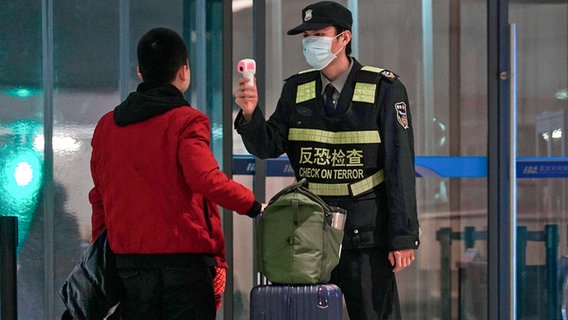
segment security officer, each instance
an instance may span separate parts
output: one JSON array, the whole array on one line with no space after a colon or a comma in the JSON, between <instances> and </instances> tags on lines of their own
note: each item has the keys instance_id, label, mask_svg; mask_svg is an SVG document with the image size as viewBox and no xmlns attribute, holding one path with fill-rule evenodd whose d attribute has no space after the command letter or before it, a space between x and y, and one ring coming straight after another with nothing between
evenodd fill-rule
<instances>
[{"instance_id":1,"label":"security officer","mask_svg":"<svg viewBox=\"0 0 568 320\"><path fill-rule=\"evenodd\" d=\"M340 262L333 272L331 282L342 288L350 318L354 320L377 319L401 319L395 273L409 266L414 259L414 251L419 245L415 184L413 131L406 89L393 72L374 67L364 66L350 56L352 14L347 8L333 1L323 1L306 6L302 11L302 24L288 31L288 36L302 33L305 59L314 68L286 79L276 110L267 121L257 107L258 99L256 84L242 78L235 93L237 104L242 108L235 121L235 126L249 152L262 159L277 157L285 152L288 156L297 179L307 178L311 190L322 197L328 204L345 208L348 213Z\"/></svg>"}]
</instances>

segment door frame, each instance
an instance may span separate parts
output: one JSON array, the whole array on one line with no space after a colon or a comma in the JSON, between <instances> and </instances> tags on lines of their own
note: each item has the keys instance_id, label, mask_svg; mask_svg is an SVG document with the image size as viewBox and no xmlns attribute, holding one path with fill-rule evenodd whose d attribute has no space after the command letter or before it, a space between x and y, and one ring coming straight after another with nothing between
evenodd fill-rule
<instances>
[{"instance_id":1,"label":"door frame","mask_svg":"<svg viewBox=\"0 0 568 320\"><path fill-rule=\"evenodd\" d=\"M511 81L510 50L510 34L508 14L509 0L487 0L488 82L488 148L487 152L488 160L488 243L488 319L515 319L515 294L511 287L514 282L514 252L514 233L512 229L511 208L510 201L512 187L510 179L511 165L511 157L515 156L510 153L511 139L510 128L510 118L515 115L510 115L510 85Z\"/></svg>"}]
</instances>

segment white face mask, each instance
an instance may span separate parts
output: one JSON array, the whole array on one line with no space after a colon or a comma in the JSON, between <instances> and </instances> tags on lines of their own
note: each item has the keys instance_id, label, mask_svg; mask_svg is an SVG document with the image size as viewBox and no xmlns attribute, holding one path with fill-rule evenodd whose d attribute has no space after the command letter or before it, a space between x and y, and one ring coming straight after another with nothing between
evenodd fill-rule
<instances>
[{"instance_id":1,"label":"white face mask","mask_svg":"<svg viewBox=\"0 0 568 320\"><path fill-rule=\"evenodd\" d=\"M343 47L336 53L331 53L331 48L333 39L341 35L341 33L334 37L316 36L311 36L303 38L303 52L306 59L307 63L315 69L321 70L331 63L337 56L335 55L343 49Z\"/></svg>"}]
</instances>

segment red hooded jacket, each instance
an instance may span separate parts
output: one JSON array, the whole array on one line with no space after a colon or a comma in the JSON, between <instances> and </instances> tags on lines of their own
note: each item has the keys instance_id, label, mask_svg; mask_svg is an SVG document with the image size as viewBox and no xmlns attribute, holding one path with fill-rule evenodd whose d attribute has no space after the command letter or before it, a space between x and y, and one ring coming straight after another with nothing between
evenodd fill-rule
<instances>
[{"instance_id":1,"label":"red hooded jacket","mask_svg":"<svg viewBox=\"0 0 568 320\"><path fill-rule=\"evenodd\" d=\"M89 192L89 199L92 205L92 232L93 240L106 226L110 246L115 254L205 253L215 255L219 263L224 266L224 241L219 210L217 204L241 214L257 215L260 207L251 191L222 173L210 149L210 125L207 116L191 107L175 87L143 83L118 107L101 118L95 129L92 140L91 171L95 187Z\"/></svg>"}]
</instances>

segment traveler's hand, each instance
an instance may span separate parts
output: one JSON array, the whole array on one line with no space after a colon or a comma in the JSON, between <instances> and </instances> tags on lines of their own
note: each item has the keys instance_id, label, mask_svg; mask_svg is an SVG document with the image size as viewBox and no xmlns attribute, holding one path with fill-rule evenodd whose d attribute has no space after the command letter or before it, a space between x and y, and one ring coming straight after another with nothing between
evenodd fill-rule
<instances>
[{"instance_id":1,"label":"traveler's hand","mask_svg":"<svg viewBox=\"0 0 568 320\"><path fill-rule=\"evenodd\" d=\"M260 211L262 214L267 206L267 204L265 203L261 203L261 209Z\"/></svg>"},{"instance_id":2,"label":"traveler's hand","mask_svg":"<svg viewBox=\"0 0 568 320\"><path fill-rule=\"evenodd\" d=\"M414 249L405 249L404 250L400 250L389 252L388 258L390 262L393 267L393 272L397 272L402 270L410 265L414 259Z\"/></svg>"},{"instance_id":3,"label":"traveler's hand","mask_svg":"<svg viewBox=\"0 0 568 320\"><path fill-rule=\"evenodd\" d=\"M242 113L246 121L250 121L258 103L258 94L256 84L256 79L255 77L251 84L251 80L246 77L239 79L239 86L235 92L236 104L242 109Z\"/></svg>"}]
</instances>

